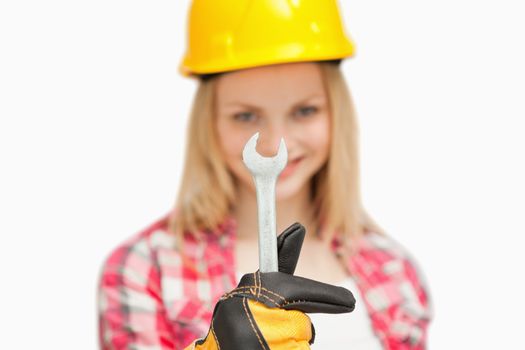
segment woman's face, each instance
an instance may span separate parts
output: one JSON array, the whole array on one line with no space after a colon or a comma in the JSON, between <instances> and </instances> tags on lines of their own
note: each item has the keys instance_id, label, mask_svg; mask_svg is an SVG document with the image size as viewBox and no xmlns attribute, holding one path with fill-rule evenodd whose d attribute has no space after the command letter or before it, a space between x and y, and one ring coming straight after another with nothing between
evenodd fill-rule
<instances>
[{"instance_id":1,"label":"woman's face","mask_svg":"<svg viewBox=\"0 0 525 350\"><path fill-rule=\"evenodd\" d=\"M216 87L216 124L219 141L227 165L242 186L246 186L254 191L254 184L250 173L242 161L242 152L245 144L252 135L259 131L257 150L261 155L268 157L276 154L281 137L284 137L288 151L288 164L279 177L276 187L276 196L278 200L286 199L305 189L314 174L321 168L328 158L330 133L330 112L319 64L308 62L266 66L236 71L219 76Z\"/></svg>"}]
</instances>

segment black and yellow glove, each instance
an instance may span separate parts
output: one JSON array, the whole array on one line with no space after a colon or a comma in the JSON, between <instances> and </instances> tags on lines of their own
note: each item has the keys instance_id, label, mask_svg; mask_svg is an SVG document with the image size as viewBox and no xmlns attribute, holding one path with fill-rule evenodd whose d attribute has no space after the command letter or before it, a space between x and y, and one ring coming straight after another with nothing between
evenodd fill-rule
<instances>
[{"instance_id":1,"label":"black and yellow glove","mask_svg":"<svg viewBox=\"0 0 525 350\"><path fill-rule=\"evenodd\" d=\"M279 272L261 273L259 270L253 273L244 275L235 289L223 295L215 306L210 329L206 337L195 341L185 349L208 350L253 350L309 349L315 338L315 330L309 318L305 313L342 313L351 312L355 305L355 300L351 292L347 289L296 276L293 276L305 234L305 228L296 222L278 236L278 246Z\"/></svg>"}]
</instances>

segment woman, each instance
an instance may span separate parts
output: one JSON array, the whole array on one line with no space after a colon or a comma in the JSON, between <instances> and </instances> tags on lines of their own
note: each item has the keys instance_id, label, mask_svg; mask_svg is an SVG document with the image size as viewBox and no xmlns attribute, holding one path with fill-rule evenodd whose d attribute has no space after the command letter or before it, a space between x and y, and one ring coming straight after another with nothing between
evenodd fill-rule
<instances>
[{"instance_id":1,"label":"woman","mask_svg":"<svg viewBox=\"0 0 525 350\"><path fill-rule=\"evenodd\" d=\"M354 313L338 315L303 314L312 308L297 308L285 329L312 320L317 336L304 329L303 349L314 340L317 348L339 345L354 349L421 349L425 347L426 331L430 316L428 293L412 260L376 225L363 208L360 197L356 119L350 95L339 67L340 60L353 55L353 44L345 35L335 1L223 1L201 0L193 2L189 22L189 48L181 68L184 75L196 77L199 83L190 118L186 159L181 186L174 210L114 250L104 265L100 287L100 340L103 349L150 348L154 349L213 348L231 338L224 324L233 323L234 310L224 306L242 287L241 276L246 272L249 279L258 266L256 200L253 182L240 157L244 144L256 132L261 132L256 150L265 157L275 154L280 137L284 137L288 150L288 164L276 184L277 221L280 243L287 241L297 256L283 265L285 282L276 283L274 292L287 283L298 289L305 280L296 280L294 275L306 277L313 291L323 282L330 292L325 301L333 304L336 297L347 298L343 290L331 285L340 285L353 291L357 301ZM243 306L252 311L258 340L270 344L271 325L261 321L267 309L260 309L252 302ZM269 319L277 317L276 312L292 316L281 303L272 309ZM292 225L298 220L307 230ZM334 312L349 312L350 306ZM263 275L263 283L274 283ZM298 259L303 237L302 258ZM276 342L287 336L279 333ZM329 312L327 307L313 311ZM290 255L279 251L280 257Z\"/></svg>"}]
</instances>

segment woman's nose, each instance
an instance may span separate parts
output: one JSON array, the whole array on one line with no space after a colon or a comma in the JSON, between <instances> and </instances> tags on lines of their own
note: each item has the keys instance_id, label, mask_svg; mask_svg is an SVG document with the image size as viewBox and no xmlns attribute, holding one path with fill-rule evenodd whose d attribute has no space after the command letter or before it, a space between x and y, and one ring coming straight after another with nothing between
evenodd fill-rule
<instances>
[{"instance_id":1,"label":"woman's nose","mask_svg":"<svg viewBox=\"0 0 525 350\"><path fill-rule=\"evenodd\" d=\"M281 138L285 137L284 138L287 143L286 131L280 127L275 128L266 128L260 131L256 149L259 154L265 157L271 157L277 154L278 149Z\"/></svg>"}]
</instances>

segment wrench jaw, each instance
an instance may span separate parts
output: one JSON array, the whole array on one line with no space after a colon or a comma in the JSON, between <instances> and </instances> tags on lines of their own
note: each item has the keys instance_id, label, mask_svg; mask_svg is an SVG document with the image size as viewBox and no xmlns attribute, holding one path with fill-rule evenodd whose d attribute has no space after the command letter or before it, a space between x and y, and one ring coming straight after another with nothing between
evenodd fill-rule
<instances>
[{"instance_id":1,"label":"wrench jaw","mask_svg":"<svg viewBox=\"0 0 525 350\"><path fill-rule=\"evenodd\" d=\"M243 150L243 161L253 175L273 176L277 177L282 172L286 166L288 158L288 154L284 138L281 138L277 154L272 157L262 157L256 150L257 141L259 137L259 132L257 132L247 142Z\"/></svg>"},{"instance_id":2,"label":"wrench jaw","mask_svg":"<svg viewBox=\"0 0 525 350\"><path fill-rule=\"evenodd\" d=\"M287 164L288 152L283 138L281 138L278 153L273 157L264 157L257 153L256 148L259 133L255 133L246 144L243 150L243 161L251 173L255 183L257 197L258 217L259 243L259 263L261 272L278 272L278 266L277 241L276 226L276 217L275 188L278 177Z\"/></svg>"},{"instance_id":3,"label":"wrench jaw","mask_svg":"<svg viewBox=\"0 0 525 350\"><path fill-rule=\"evenodd\" d=\"M288 154L284 138L281 138L277 155L274 157L276 162L277 162L276 169L278 169L278 175L283 171L287 164L288 160Z\"/></svg>"}]
</instances>

